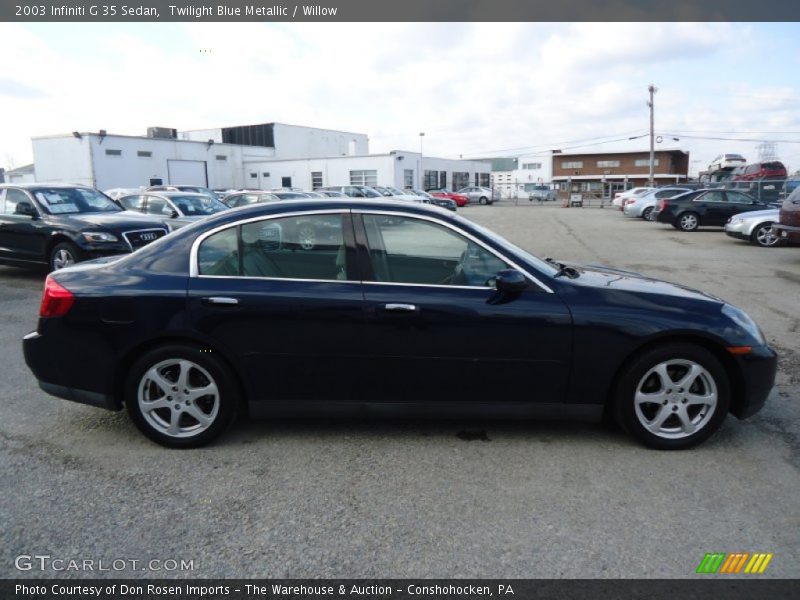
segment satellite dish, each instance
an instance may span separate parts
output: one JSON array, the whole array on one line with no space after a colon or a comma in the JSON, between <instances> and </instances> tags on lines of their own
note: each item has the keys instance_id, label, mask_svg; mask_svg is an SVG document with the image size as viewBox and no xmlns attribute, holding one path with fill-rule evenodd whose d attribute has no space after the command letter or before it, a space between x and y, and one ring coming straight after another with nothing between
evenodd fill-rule
<instances>
[{"instance_id":1,"label":"satellite dish","mask_svg":"<svg viewBox=\"0 0 800 600\"><path fill-rule=\"evenodd\" d=\"M663 141L663 137L661 136L657 136L656 138L656 142L659 143L661 143Z\"/></svg>"}]
</instances>

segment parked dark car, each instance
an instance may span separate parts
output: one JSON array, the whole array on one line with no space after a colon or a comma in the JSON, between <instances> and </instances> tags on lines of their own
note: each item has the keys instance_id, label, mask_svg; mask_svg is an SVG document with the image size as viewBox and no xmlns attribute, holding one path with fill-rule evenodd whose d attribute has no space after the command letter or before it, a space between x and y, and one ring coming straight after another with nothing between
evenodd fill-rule
<instances>
[{"instance_id":1,"label":"parked dark car","mask_svg":"<svg viewBox=\"0 0 800 600\"><path fill-rule=\"evenodd\" d=\"M169 447L199 446L218 436L237 415L395 415L615 417L629 433L652 448L687 448L711 436L729 412L743 419L760 410L774 384L776 356L751 318L738 308L698 291L610 268L574 266L537 258L486 229L446 211L416 204L365 199L264 203L225 212L178 231L128 257L110 263L81 265L52 274L46 281L38 328L23 339L25 359L43 390L53 395L113 410L125 406L135 424L150 438ZM326 225L329 237L307 250L292 231L308 220Z\"/></svg>"},{"instance_id":2,"label":"parked dark car","mask_svg":"<svg viewBox=\"0 0 800 600\"><path fill-rule=\"evenodd\" d=\"M408 188L409 192L414 194L422 198L424 203L441 207L454 212L457 211L457 204L453 200L446 198L439 198L419 189Z\"/></svg>"},{"instance_id":3,"label":"parked dark car","mask_svg":"<svg viewBox=\"0 0 800 600\"><path fill-rule=\"evenodd\" d=\"M69 185L26 184L22 185L0 185L0 264L19 266L48 265L51 270L60 269L88 259L131 252L168 233L169 229L160 219L151 219L123 210L105 195L90 187Z\"/></svg>"},{"instance_id":4,"label":"parked dark car","mask_svg":"<svg viewBox=\"0 0 800 600\"><path fill-rule=\"evenodd\" d=\"M751 196L742 192L719 189L702 189L672 197L659 200L652 220L657 222L670 224L677 229L684 231L694 231L701 226L723 226L734 214L771 208L770 204L760 202Z\"/></svg>"},{"instance_id":5,"label":"parked dark car","mask_svg":"<svg viewBox=\"0 0 800 600\"><path fill-rule=\"evenodd\" d=\"M162 218L174 228L178 228L192 223L198 220L228 209L229 206L217 199L201 193L168 191L150 191L132 195L120 197L116 201L120 206L127 210Z\"/></svg>"},{"instance_id":6,"label":"parked dark car","mask_svg":"<svg viewBox=\"0 0 800 600\"><path fill-rule=\"evenodd\" d=\"M779 222L774 224L772 227L773 234L781 240L794 244L800 244L800 187L796 187L792 193L783 201L779 213Z\"/></svg>"}]
</instances>

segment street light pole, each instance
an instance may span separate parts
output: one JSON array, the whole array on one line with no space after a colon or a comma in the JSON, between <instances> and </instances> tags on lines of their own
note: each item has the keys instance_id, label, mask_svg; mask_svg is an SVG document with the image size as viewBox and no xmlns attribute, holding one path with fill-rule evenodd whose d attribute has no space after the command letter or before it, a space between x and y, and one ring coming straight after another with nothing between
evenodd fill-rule
<instances>
[{"instance_id":1,"label":"street light pole","mask_svg":"<svg viewBox=\"0 0 800 600\"><path fill-rule=\"evenodd\" d=\"M423 139L425 135L424 131L419 133L420 141L420 148L419 171L419 185L420 189L424 191L424 186L423 163Z\"/></svg>"},{"instance_id":2,"label":"street light pole","mask_svg":"<svg viewBox=\"0 0 800 600\"><path fill-rule=\"evenodd\" d=\"M649 186L654 188L654 168L655 164L654 147L654 94L658 89L652 84L648 86L649 98L648 105L650 109L650 147L649 170Z\"/></svg>"}]
</instances>

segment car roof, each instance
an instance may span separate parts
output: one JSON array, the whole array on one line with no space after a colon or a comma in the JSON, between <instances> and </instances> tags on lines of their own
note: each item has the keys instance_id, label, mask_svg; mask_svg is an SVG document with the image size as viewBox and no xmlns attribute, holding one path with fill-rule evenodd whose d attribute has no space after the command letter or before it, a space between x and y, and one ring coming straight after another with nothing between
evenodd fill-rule
<instances>
[{"instance_id":1,"label":"car roof","mask_svg":"<svg viewBox=\"0 0 800 600\"><path fill-rule=\"evenodd\" d=\"M57 188L72 189L80 188L81 189L95 189L90 186L79 184L57 183L28 182L26 183L4 183L0 184L0 188L7 188L12 187L26 189L53 189Z\"/></svg>"},{"instance_id":2,"label":"car roof","mask_svg":"<svg viewBox=\"0 0 800 600\"><path fill-rule=\"evenodd\" d=\"M208 198L208 195L197 192L188 192L169 190L145 190L147 191L138 192L130 195L148 195L161 196L169 198L176 197L189 197Z\"/></svg>"}]
</instances>

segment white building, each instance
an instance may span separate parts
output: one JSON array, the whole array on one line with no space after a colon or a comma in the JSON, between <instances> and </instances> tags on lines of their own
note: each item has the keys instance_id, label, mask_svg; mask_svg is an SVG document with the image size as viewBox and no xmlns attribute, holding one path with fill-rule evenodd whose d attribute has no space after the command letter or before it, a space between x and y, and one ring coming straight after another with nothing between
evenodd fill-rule
<instances>
[{"instance_id":1,"label":"white building","mask_svg":"<svg viewBox=\"0 0 800 600\"><path fill-rule=\"evenodd\" d=\"M40 182L63 182L89 185L101 189L167 184L190 184L219 189L253 187L250 165L269 159L364 154L368 153L368 137L364 134L295 126L276 123L184 132L161 128L150 128L148 137L86 132L32 138L36 179Z\"/></svg>"},{"instance_id":2,"label":"white building","mask_svg":"<svg viewBox=\"0 0 800 600\"><path fill-rule=\"evenodd\" d=\"M255 160L247 162L247 183L245 187L265 189L284 187L295 187L310 190L328 186L357 185L371 185L392 186L402 189L411 187L428 189L441 188L459 189L471 185L490 185L491 164L485 161L456 160L422 156L417 152L395 150L386 154L339 156L282 160Z\"/></svg>"},{"instance_id":3,"label":"white building","mask_svg":"<svg viewBox=\"0 0 800 600\"><path fill-rule=\"evenodd\" d=\"M534 187L544 185L551 187L553 158L551 153L526 156L522 156L510 159L497 159L493 160L492 183L493 187L500 190L501 195L508 198L527 197Z\"/></svg>"},{"instance_id":4,"label":"white building","mask_svg":"<svg viewBox=\"0 0 800 600\"><path fill-rule=\"evenodd\" d=\"M36 181L35 174L34 163L22 166L4 172L4 176L5 182L18 184L27 183L32 183Z\"/></svg>"}]
</instances>

